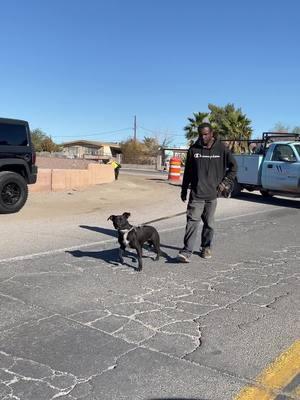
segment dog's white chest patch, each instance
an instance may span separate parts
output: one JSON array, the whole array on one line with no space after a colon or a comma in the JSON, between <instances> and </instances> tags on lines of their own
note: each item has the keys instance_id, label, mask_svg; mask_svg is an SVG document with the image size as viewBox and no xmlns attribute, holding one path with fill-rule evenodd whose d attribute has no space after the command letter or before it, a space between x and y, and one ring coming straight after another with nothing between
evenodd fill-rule
<instances>
[{"instance_id":1,"label":"dog's white chest patch","mask_svg":"<svg viewBox=\"0 0 300 400\"><path fill-rule=\"evenodd\" d=\"M123 233L123 244L126 248L129 244L128 235L129 233L133 228L132 228L128 230L124 230L120 231Z\"/></svg>"},{"instance_id":2,"label":"dog's white chest patch","mask_svg":"<svg viewBox=\"0 0 300 400\"><path fill-rule=\"evenodd\" d=\"M129 231L128 231L124 234L123 238L123 242L124 246L128 246L129 242L127 238L128 236Z\"/></svg>"}]
</instances>

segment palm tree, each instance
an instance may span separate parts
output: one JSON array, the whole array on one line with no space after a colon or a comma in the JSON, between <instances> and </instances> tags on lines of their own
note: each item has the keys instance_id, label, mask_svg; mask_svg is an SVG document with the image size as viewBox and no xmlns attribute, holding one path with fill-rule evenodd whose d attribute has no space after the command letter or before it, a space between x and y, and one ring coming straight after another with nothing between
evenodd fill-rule
<instances>
[{"instance_id":1,"label":"palm tree","mask_svg":"<svg viewBox=\"0 0 300 400\"><path fill-rule=\"evenodd\" d=\"M210 113L197 112L193 114L193 118L189 117L188 118L189 124L184 127L185 135L187 139L191 142L193 139L198 138L199 135L198 130L199 125L200 125L208 118L209 114Z\"/></svg>"},{"instance_id":2,"label":"palm tree","mask_svg":"<svg viewBox=\"0 0 300 400\"><path fill-rule=\"evenodd\" d=\"M241 108L235 108L234 104L229 103L223 107L221 107L211 104L208 105L210 112L206 113L201 112L193 113L193 118L188 118L189 124L184 127L186 138L191 142L194 138L198 137L198 126L204 122L209 121L214 129L215 136L220 136L221 139L225 139L228 143L229 148L235 152L247 151L248 145L246 141L251 138L252 131L251 122L242 111Z\"/></svg>"},{"instance_id":3,"label":"palm tree","mask_svg":"<svg viewBox=\"0 0 300 400\"><path fill-rule=\"evenodd\" d=\"M252 134L251 119L250 121L244 113L243 115L241 108L235 109L234 105L229 103L224 107L219 107L209 104L208 108L209 108L211 112L210 117L211 122L214 124L214 128L218 135L222 138L228 140L229 147L232 151L237 152L241 152L246 150L248 146L246 141L250 139Z\"/></svg>"}]
</instances>

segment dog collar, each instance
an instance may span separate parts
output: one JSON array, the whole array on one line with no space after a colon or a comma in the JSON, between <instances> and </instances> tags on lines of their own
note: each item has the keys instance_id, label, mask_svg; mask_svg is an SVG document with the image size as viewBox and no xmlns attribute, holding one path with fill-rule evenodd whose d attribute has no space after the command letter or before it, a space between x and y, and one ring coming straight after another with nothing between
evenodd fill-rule
<instances>
[{"instance_id":1,"label":"dog collar","mask_svg":"<svg viewBox=\"0 0 300 400\"><path fill-rule=\"evenodd\" d=\"M136 228L134 226L129 229L127 229L121 230L120 228L120 232L124 234L127 232L128 233Z\"/></svg>"}]
</instances>

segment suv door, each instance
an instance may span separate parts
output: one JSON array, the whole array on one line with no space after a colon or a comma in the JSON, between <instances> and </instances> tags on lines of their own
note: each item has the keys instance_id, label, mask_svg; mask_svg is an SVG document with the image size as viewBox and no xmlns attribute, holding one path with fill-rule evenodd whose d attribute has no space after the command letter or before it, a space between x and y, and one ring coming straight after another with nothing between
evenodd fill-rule
<instances>
[{"instance_id":1,"label":"suv door","mask_svg":"<svg viewBox=\"0 0 300 400\"><path fill-rule=\"evenodd\" d=\"M299 165L298 160L293 148L288 144L277 144L274 148L272 153L271 160L268 161L266 160L263 167L262 182L264 188L277 191L296 192L298 191L299 169Z\"/></svg>"}]
</instances>

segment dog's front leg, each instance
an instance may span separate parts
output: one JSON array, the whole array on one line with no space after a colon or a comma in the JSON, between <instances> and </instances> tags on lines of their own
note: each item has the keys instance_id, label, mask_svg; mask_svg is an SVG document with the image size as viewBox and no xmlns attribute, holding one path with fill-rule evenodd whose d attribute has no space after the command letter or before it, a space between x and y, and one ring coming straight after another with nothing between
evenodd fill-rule
<instances>
[{"instance_id":1,"label":"dog's front leg","mask_svg":"<svg viewBox=\"0 0 300 400\"><path fill-rule=\"evenodd\" d=\"M142 269L142 247L139 245L138 244L136 248L138 260L138 266L137 271L141 271Z\"/></svg>"},{"instance_id":2,"label":"dog's front leg","mask_svg":"<svg viewBox=\"0 0 300 400\"><path fill-rule=\"evenodd\" d=\"M119 260L121 264L124 264L124 260L123 258L125 250L125 246L122 245L119 250Z\"/></svg>"}]
</instances>

